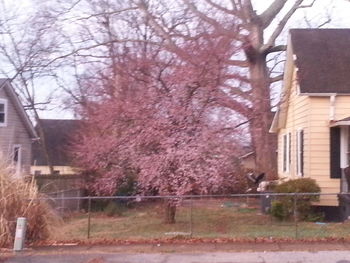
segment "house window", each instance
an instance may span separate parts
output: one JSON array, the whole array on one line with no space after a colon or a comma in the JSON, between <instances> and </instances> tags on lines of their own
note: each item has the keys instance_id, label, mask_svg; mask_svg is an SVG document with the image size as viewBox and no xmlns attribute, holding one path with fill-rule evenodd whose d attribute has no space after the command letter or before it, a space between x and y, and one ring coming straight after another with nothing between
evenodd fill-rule
<instances>
[{"instance_id":1,"label":"house window","mask_svg":"<svg viewBox=\"0 0 350 263\"><path fill-rule=\"evenodd\" d=\"M16 174L18 176L20 175L21 167L22 158L21 145L14 145L13 148L13 155L12 160L14 168L15 168Z\"/></svg>"},{"instance_id":2,"label":"house window","mask_svg":"<svg viewBox=\"0 0 350 263\"><path fill-rule=\"evenodd\" d=\"M0 99L0 126L6 126L7 116L7 101L4 99Z\"/></svg>"},{"instance_id":3,"label":"house window","mask_svg":"<svg viewBox=\"0 0 350 263\"><path fill-rule=\"evenodd\" d=\"M298 130L296 134L296 172L298 176L303 177L304 175L303 171L304 167L304 131L302 130Z\"/></svg>"},{"instance_id":4,"label":"house window","mask_svg":"<svg viewBox=\"0 0 350 263\"><path fill-rule=\"evenodd\" d=\"M291 152L291 135L289 132L288 134L284 134L283 137L283 172L289 172L290 170Z\"/></svg>"},{"instance_id":5,"label":"house window","mask_svg":"<svg viewBox=\"0 0 350 263\"><path fill-rule=\"evenodd\" d=\"M340 131L341 131L339 127L333 127L331 128L330 129L330 177L333 178L341 178L341 164L340 166L341 153L340 149L341 143Z\"/></svg>"}]
</instances>

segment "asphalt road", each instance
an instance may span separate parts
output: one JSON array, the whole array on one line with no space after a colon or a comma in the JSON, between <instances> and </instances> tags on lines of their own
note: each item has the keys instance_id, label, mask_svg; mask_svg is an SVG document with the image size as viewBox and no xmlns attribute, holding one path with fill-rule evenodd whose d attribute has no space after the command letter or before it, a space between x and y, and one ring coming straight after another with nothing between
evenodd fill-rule
<instances>
[{"instance_id":1,"label":"asphalt road","mask_svg":"<svg viewBox=\"0 0 350 263\"><path fill-rule=\"evenodd\" d=\"M320 251L316 252L294 251L286 252L237 252L185 253L84 253L80 253L48 254L26 254L10 256L8 259L3 259L5 263L350 263L350 251Z\"/></svg>"}]
</instances>

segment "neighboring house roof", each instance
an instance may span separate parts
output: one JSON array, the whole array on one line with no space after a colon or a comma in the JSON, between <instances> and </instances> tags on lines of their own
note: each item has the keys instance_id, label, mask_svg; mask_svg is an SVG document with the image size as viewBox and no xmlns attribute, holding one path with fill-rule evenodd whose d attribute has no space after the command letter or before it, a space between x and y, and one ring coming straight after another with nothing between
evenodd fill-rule
<instances>
[{"instance_id":1,"label":"neighboring house roof","mask_svg":"<svg viewBox=\"0 0 350 263\"><path fill-rule=\"evenodd\" d=\"M350 95L350 29L291 29L288 42L287 51L287 57L285 65L282 91L280 100L281 102L277 110L269 132L277 132L279 128L284 127L286 121L290 91L293 82L292 78L295 65L297 72L297 78L300 95L317 96L329 96L339 94L346 95Z\"/></svg>"},{"instance_id":2,"label":"neighboring house roof","mask_svg":"<svg viewBox=\"0 0 350 263\"><path fill-rule=\"evenodd\" d=\"M38 137L36 132L33 126L20 101L18 96L13 88L9 79L6 79L0 78L0 89L4 89L7 95L11 101L17 113L21 119L28 133L32 139L34 139Z\"/></svg>"},{"instance_id":3,"label":"neighboring house roof","mask_svg":"<svg viewBox=\"0 0 350 263\"><path fill-rule=\"evenodd\" d=\"M41 119L41 122L48 150L48 153L53 166L71 166L71 157L69 152L73 137L76 133L78 129L81 122L80 120L51 119ZM38 166L44 165L44 166L48 165L43 151L38 141L33 146L33 164ZM35 128L38 129L38 127Z\"/></svg>"},{"instance_id":4,"label":"neighboring house roof","mask_svg":"<svg viewBox=\"0 0 350 263\"><path fill-rule=\"evenodd\" d=\"M295 64L298 69L298 80L300 88L300 93L315 94L350 94L350 29L291 29L290 34L293 53L296 57Z\"/></svg>"}]
</instances>

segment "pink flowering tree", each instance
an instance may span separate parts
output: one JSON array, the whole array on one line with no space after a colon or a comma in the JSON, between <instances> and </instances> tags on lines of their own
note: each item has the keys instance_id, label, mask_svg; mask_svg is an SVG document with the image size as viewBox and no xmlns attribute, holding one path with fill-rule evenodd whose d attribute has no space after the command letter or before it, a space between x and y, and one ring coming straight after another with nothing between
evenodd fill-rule
<instances>
[{"instance_id":1,"label":"pink flowering tree","mask_svg":"<svg viewBox=\"0 0 350 263\"><path fill-rule=\"evenodd\" d=\"M240 191L242 187L242 178L237 156L243 144L237 138L237 132L233 128L236 124L228 111L219 110L217 103L217 88L221 82L220 77L224 70L221 66L219 54L223 54L219 46L208 49L198 49L196 45L187 47L193 49L194 58L191 63L178 62L174 57L148 58L130 55L121 65L118 76L115 80L115 92L96 101L92 101L81 110L85 120L75 151L76 159L80 167L84 167L94 176L90 188L97 194L113 195L128 175L126 169L134 171L137 175L138 190L143 194L153 193L166 196L176 196L190 194L230 193ZM168 200L166 207L166 223L175 223L176 201Z\"/></svg>"}]
</instances>

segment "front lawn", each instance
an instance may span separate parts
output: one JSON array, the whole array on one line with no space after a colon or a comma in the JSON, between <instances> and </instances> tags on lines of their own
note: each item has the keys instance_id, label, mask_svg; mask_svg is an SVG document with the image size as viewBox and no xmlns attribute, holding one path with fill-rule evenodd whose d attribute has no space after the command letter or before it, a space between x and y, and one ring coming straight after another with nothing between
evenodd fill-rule
<instances>
[{"instance_id":1,"label":"front lawn","mask_svg":"<svg viewBox=\"0 0 350 263\"><path fill-rule=\"evenodd\" d=\"M252 205L248 206L244 203L238 203L225 200L206 200L203 202L197 202L192 205L192 215L189 203L184 203L178 208L176 216L176 224L163 224L163 207L161 202L152 202L137 204L123 211L122 215L116 216L108 216L102 212L95 212L91 213L91 219L90 238L118 239L147 239L188 236L192 233L192 236L198 238L254 238L258 237L287 238L295 238L296 232L299 238L344 237L350 236L350 223L327 223L299 222L297 227L293 221L285 222L280 222L273 219L268 215L261 214L257 205ZM82 240L87 238L88 215L85 213L73 215L65 219L63 224L59 226L52 236L53 240Z\"/></svg>"}]
</instances>

